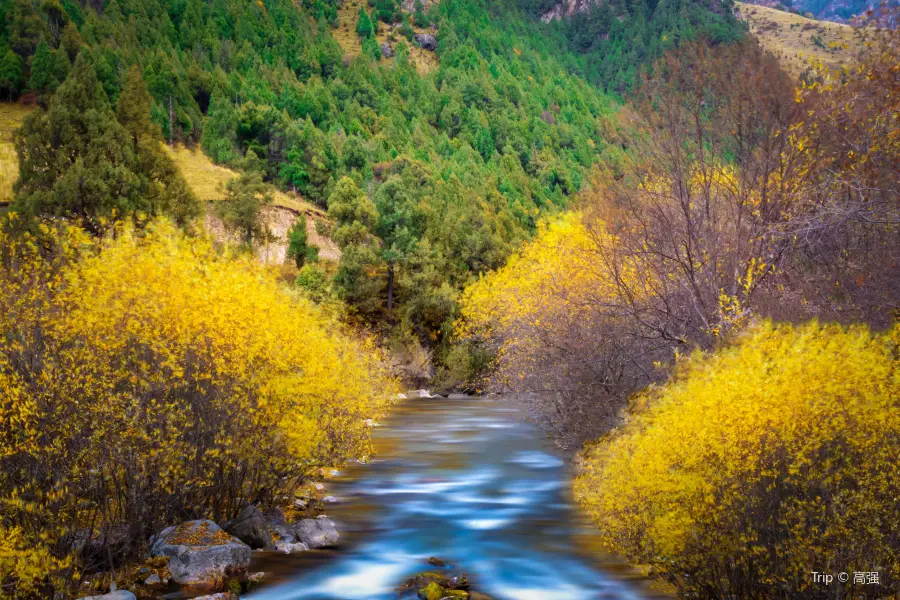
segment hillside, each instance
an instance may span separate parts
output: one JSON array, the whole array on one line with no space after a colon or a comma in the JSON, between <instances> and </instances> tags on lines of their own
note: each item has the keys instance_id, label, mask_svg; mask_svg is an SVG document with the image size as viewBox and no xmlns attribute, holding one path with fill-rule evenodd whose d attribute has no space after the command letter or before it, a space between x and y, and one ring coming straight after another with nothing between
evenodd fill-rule
<instances>
[{"instance_id":1,"label":"hillside","mask_svg":"<svg viewBox=\"0 0 900 600\"><path fill-rule=\"evenodd\" d=\"M273 190L273 204L265 210L265 219L275 240L259 248L257 253L262 261L269 264L280 264L285 258L287 232L301 213L307 215L307 231L310 244L319 249L319 258L337 262L341 253L333 241L319 233L316 226L318 222L329 223L325 212L295 194ZM225 184L239 175L235 171L212 163L202 152L179 145L174 147L164 146L167 153L173 160L198 198L208 204L205 220L207 228L219 239L229 239L214 211L213 204L223 198ZM18 176L17 159L12 141L12 133L35 108L12 103L0 103L0 205L8 205L12 199L12 186Z\"/></svg>"},{"instance_id":2,"label":"hillside","mask_svg":"<svg viewBox=\"0 0 900 600\"><path fill-rule=\"evenodd\" d=\"M356 32L356 26L360 8L369 6L360 0L348 0L342 3L337 11L338 16L337 23L333 31L333 35L343 49L345 57L354 58L360 55L363 51L360 38ZM414 43L405 42L408 48L410 62L414 64L420 74L425 75L437 68L438 62L436 53L422 48ZM386 45L393 49L402 38L398 31L394 31L394 25L382 24L374 37L380 49ZM414 32L419 34L426 33L433 34L434 30L430 28L416 27L411 25ZM383 56L380 60L383 64L393 64L394 57Z\"/></svg>"},{"instance_id":3,"label":"hillside","mask_svg":"<svg viewBox=\"0 0 900 600\"><path fill-rule=\"evenodd\" d=\"M18 176L17 159L13 142L13 133L21 124L25 117L32 109L28 107L12 103L0 103L0 205L7 204L12 200L12 187Z\"/></svg>"},{"instance_id":4,"label":"hillside","mask_svg":"<svg viewBox=\"0 0 900 600\"><path fill-rule=\"evenodd\" d=\"M867 11L874 10L880 10L881 0L757 0L754 4L770 8L789 11L816 19L839 23L849 23ZM891 0L885 4L889 7L899 6L897 0Z\"/></svg>"},{"instance_id":5,"label":"hillside","mask_svg":"<svg viewBox=\"0 0 900 600\"><path fill-rule=\"evenodd\" d=\"M827 70L837 70L853 61L858 41L851 26L827 21L819 21L776 9L742 2L736 2L740 17L748 23L751 31L765 48L773 53L792 75L798 76L808 68L811 61L820 62Z\"/></svg>"},{"instance_id":6,"label":"hillside","mask_svg":"<svg viewBox=\"0 0 900 600\"><path fill-rule=\"evenodd\" d=\"M582 59L578 69L588 80L610 91L622 94L633 87L638 71L644 66L659 58L665 51L695 39L705 39L713 43L733 43L743 39L745 32L735 18L730 0L675 0L671 2L607 0L517 0L518 4L530 15L548 24L547 30L564 36L569 51Z\"/></svg>"}]
</instances>

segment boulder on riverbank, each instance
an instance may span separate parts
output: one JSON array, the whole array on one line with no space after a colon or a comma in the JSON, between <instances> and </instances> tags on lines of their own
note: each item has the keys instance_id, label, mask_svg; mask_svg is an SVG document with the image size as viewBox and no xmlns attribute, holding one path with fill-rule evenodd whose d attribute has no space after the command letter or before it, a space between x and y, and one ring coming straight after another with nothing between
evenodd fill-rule
<instances>
[{"instance_id":1,"label":"boulder on riverbank","mask_svg":"<svg viewBox=\"0 0 900 600\"><path fill-rule=\"evenodd\" d=\"M83 597L79 600L136 600L136 596L132 592L124 590L119 590L104 595Z\"/></svg>"},{"instance_id":2,"label":"boulder on riverbank","mask_svg":"<svg viewBox=\"0 0 900 600\"><path fill-rule=\"evenodd\" d=\"M246 544L252 549L274 549L272 537L267 519L255 505L247 505L234 520L225 525L225 530Z\"/></svg>"},{"instance_id":3,"label":"boulder on riverbank","mask_svg":"<svg viewBox=\"0 0 900 600\"><path fill-rule=\"evenodd\" d=\"M307 551L309 548L305 543L299 542L290 542L281 540L275 543L276 551L286 554L294 554Z\"/></svg>"},{"instance_id":4,"label":"boulder on riverbank","mask_svg":"<svg viewBox=\"0 0 900 600\"><path fill-rule=\"evenodd\" d=\"M251 547L222 530L216 523L208 520L195 520L165 529L151 540L150 556L169 556L168 568L174 581L182 585L197 587L212 588L220 587L231 577L245 578L251 555Z\"/></svg>"},{"instance_id":5,"label":"boulder on riverbank","mask_svg":"<svg viewBox=\"0 0 900 600\"><path fill-rule=\"evenodd\" d=\"M338 542L339 535L334 523L324 515L322 515L314 519L303 519L293 524L291 528L293 533L299 541L305 544L310 548L321 548L334 545Z\"/></svg>"}]
</instances>

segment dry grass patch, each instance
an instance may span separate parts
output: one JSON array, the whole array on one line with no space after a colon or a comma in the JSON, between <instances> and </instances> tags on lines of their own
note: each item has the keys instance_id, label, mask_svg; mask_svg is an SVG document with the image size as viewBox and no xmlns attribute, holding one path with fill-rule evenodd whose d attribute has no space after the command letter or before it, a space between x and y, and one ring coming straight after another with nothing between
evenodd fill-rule
<instances>
[{"instance_id":1,"label":"dry grass patch","mask_svg":"<svg viewBox=\"0 0 900 600\"><path fill-rule=\"evenodd\" d=\"M794 76L798 76L809 67L811 61L819 62L827 69L832 71L837 70L855 61L857 42L853 27L843 24L815 20L791 13L767 7L738 2L737 6L743 19L748 23L751 32L757 37L764 48L772 52L779 60L785 69Z\"/></svg>"},{"instance_id":2,"label":"dry grass patch","mask_svg":"<svg viewBox=\"0 0 900 600\"><path fill-rule=\"evenodd\" d=\"M333 30L333 35L343 49L346 56L354 58L362 53L361 43L356 31L356 25L360 7L364 7L366 11L371 11L366 0L346 0L338 11L338 26ZM417 71L422 75L428 74L437 68L439 63L436 53L422 49L413 42L407 41L398 33L389 33L389 27L384 23L378 22L379 31L376 35L376 39L379 45L387 43L393 47L401 40L406 41L410 51L410 59L416 67ZM415 33L428 33L434 35L434 30L413 26ZM392 64L394 59L382 58L380 62L386 64Z\"/></svg>"},{"instance_id":3,"label":"dry grass patch","mask_svg":"<svg viewBox=\"0 0 900 600\"><path fill-rule=\"evenodd\" d=\"M190 187L201 200L207 202L221 200L224 196L224 187L227 182L237 177L238 173L230 169L215 164L201 150L188 148L182 145L172 147L165 145L165 150L169 154L185 177ZM324 217L324 211L295 194L288 193L273 189L273 205L297 211Z\"/></svg>"},{"instance_id":4,"label":"dry grass patch","mask_svg":"<svg viewBox=\"0 0 900 600\"><path fill-rule=\"evenodd\" d=\"M10 203L12 199L12 187L18 176L18 163L13 141L13 133L22 123L27 115L34 111L33 107L12 103L0 103L0 205Z\"/></svg>"}]
</instances>

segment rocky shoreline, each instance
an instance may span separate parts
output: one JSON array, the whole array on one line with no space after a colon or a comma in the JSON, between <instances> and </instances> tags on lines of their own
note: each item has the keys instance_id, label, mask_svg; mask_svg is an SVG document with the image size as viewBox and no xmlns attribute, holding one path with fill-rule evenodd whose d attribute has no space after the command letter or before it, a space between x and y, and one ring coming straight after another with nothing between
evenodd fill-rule
<instances>
[{"instance_id":1,"label":"rocky shoreline","mask_svg":"<svg viewBox=\"0 0 900 600\"><path fill-rule=\"evenodd\" d=\"M325 513L325 507L338 499L326 494L325 480L339 474L336 470L319 469L316 478L301 483L292 496L281 498L282 507L265 511L255 504L246 504L234 519L220 524L208 519L197 519L166 527L150 538L146 558L142 563L128 565L119 575L101 572L83 578L83 592L75 596L80 600L149 600L170 592L175 585L184 592L198 594L193 600L236 600L238 596L264 581L266 573L251 573L249 569L253 551L263 551L293 554L336 546L341 538L336 525ZM422 600L440 600L444 598L470 598L474 600L490 600L488 596L470 590L467 577L433 556L428 562L431 569L409 579L396 590L400 596L413 592ZM421 389L397 395L398 401L446 397ZM435 568L448 571L441 574Z\"/></svg>"}]
</instances>

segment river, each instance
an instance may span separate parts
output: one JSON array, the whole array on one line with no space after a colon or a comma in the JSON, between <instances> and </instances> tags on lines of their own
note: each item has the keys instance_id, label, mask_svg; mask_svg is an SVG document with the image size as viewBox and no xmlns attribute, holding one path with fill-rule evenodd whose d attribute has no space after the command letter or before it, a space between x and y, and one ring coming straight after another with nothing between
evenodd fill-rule
<instances>
[{"instance_id":1,"label":"river","mask_svg":"<svg viewBox=\"0 0 900 600\"><path fill-rule=\"evenodd\" d=\"M253 600L309 600L398 599L397 587L409 576L426 571L465 572L473 588L498 600L574 600L609 599L627 600L651 597L642 581L623 562L596 552L594 530L571 502L569 467L542 433L525 419L525 411L513 403L492 398L458 397L409 401L397 408L375 433L376 457L367 465L352 465L328 486L328 492L339 499L327 512L337 523L342 536L340 548L292 555L260 553L250 570L266 572L268 584L244 597ZM443 570L428 566L430 556L449 563ZM414 590L398 597L416 598Z\"/></svg>"}]
</instances>

